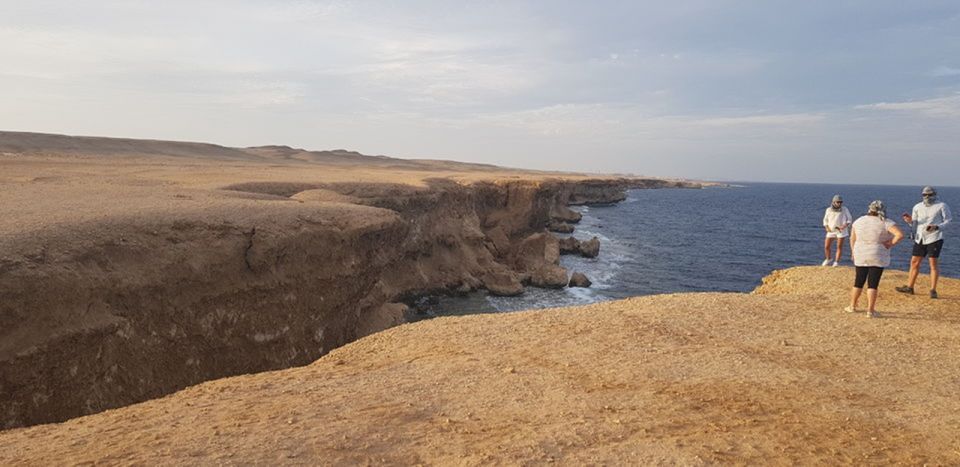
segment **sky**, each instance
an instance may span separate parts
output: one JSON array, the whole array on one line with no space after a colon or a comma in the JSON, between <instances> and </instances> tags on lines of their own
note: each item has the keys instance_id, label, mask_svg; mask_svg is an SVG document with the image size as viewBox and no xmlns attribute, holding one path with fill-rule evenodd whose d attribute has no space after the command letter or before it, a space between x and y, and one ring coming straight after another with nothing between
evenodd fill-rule
<instances>
[{"instance_id":1,"label":"sky","mask_svg":"<svg viewBox=\"0 0 960 467\"><path fill-rule=\"evenodd\" d=\"M0 130L197 141L236 146L282 144L309 149L346 149L398 157L451 159L526 168L647 175L717 180L960 185L960 1L841 0L509 1L408 0L404 1L165 0L90 0L81 2L0 0Z\"/></svg>"}]
</instances>

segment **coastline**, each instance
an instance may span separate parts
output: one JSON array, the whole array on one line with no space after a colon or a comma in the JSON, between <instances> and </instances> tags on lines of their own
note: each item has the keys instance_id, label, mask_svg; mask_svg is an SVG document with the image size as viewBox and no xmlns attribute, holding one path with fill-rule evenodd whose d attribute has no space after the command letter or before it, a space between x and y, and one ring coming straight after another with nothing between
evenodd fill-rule
<instances>
[{"instance_id":1,"label":"coastline","mask_svg":"<svg viewBox=\"0 0 960 467\"><path fill-rule=\"evenodd\" d=\"M502 295L522 293L524 286L565 287L570 273L558 265L559 242L545 227L580 220L568 205L620 202L627 188L700 187L685 181L528 172L440 161L407 161L339 152L309 152L280 146L239 150L211 145L0 133L5 204L14 210L0 225L0 323L3 330L0 348L0 426L7 428L63 420L162 396L196 383L232 375L304 365L349 342L406 321L407 302L431 293L462 293L483 288Z\"/></svg>"}]
</instances>

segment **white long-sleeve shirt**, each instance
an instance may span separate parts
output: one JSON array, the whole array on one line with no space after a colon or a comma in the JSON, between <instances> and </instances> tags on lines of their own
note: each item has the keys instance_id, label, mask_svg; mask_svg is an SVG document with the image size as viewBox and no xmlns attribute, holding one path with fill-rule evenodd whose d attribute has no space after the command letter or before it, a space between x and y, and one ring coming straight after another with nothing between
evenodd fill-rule
<instances>
[{"instance_id":1,"label":"white long-sleeve shirt","mask_svg":"<svg viewBox=\"0 0 960 467\"><path fill-rule=\"evenodd\" d=\"M823 226L829 229L830 232L849 234L849 227L853 220L852 216L848 209L843 205L839 211L833 210L831 206L827 208L823 219ZM838 229L842 226L846 227L841 231Z\"/></svg>"},{"instance_id":2,"label":"white long-sleeve shirt","mask_svg":"<svg viewBox=\"0 0 960 467\"><path fill-rule=\"evenodd\" d=\"M912 213L915 229L915 242L919 244L930 244L942 239L944 227L948 225L952 219L951 213L949 207L943 202L934 203L928 206L921 202L916 204L913 208ZM938 230L928 231L925 229L930 225L937 226Z\"/></svg>"}]
</instances>

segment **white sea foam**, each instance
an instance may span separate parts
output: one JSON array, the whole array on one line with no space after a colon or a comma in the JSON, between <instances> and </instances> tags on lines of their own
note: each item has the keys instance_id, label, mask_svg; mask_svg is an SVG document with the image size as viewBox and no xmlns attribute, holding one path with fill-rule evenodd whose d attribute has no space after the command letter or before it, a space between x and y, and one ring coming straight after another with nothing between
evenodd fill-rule
<instances>
[{"instance_id":1,"label":"white sea foam","mask_svg":"<svg viewBox=\"0 0 960 467\"><path fill-rule=\"evenodd\" d=\"M601 297L592 289L588 288L573 287L565 289L566 294L572 296L577 301L585 304L589 303L593 303L600 300Z\"/></svg>"},{"instance_id":2,"label":"white sea foam","mask_svg":"<svg viewBox=\"0 0 960 467\"><path fill-rule=\"evenodd\" d=\"M602 234L591 230L579 229L575 231L574 237L580 240L588 240L595 236L602 242L610 242L610 238L609 238ZM581 235L575 235L578 231Z\"/></svg>"}]
</instances>

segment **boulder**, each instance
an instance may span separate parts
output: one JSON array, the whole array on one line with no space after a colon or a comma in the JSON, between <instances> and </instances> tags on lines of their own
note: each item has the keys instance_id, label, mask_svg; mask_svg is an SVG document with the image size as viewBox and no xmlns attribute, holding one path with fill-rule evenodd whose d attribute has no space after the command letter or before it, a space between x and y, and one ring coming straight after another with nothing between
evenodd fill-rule
<instances>
[{"instance_id":1,"label":"boulder","mask_svg":"<svg viewBox=\"0 0 960 467\"><path fill-rule=\"evenodd\" d=\"M574 272L571 277L568 286L571 287L589 287L593 284L587 277L587 276L580 272Z\"/></svg>"},{"instance_id":2,"label":"boulder","mask_svg":"<svg viewBox=\"0 0 960 467\"><path fill-rule=\"evenodd\" d=\"M546 228L552 232L561 233L572 233L574 230L574 226L568 223L562 222L551 221Z\"/></svg>"},{"instance_id":3,"label":"boulder","mask_svg":"<svg viewBox=\"0 0 960 467\"><path fill-rule=\"evenodd\" d=\"M533 272L538 270L545 265L554 264L558 264L560 251L558 239L549 233L542 232L530 235L521 241L516 250L513 262L516 270L523 272Z\"/></svg>"},{"instance_id":4,"label":"boulder","mask_svg":"<svg viewBox=\"0 0 960 467\"><path fill-rule=\"evenodd\" d=\"M502 296L516 296L523 293L524 288L517 276L509 271L504 270L502 271L494 271L489 273L484 277L483 284L486 289L493 295Z\"/></svg>"},{"instance_id":5,"label":"boulder","mask_svg":"<svg viewBox=\"0 0 960 467\"><path fill-rule=\"evenodd\" d=\"M567 237L565 238L560 238L558 243L560 254L579 254L580 250L580 241L573 237Z\"/></svg>"},{"instance_id":6,"label":"boulder","mask_svg":"<svg viewBox=\"0 0 960 467\"><path fill-rule=\"evenodd\" d=\"M557 205L551 213L551 219L559 222L570 223L578 223L582 219L582 215L578 212L573 210L565 206Z\"/></svg>"},{"instance_id":7,"label":"boulder","mask_svg":"<svg viewBox=\"0 0 960 467\"><path fill-rule=\"evenodd\" d=\"M566 286L568 282L567 270L559 265L549 264L535 271L531 274L530 281L531 285L546 288L562 288Z\"/></svg>"},{"instance_id":8,"label":"boulder","mask_svg":"<svg viewBox=\"0 0 960 467\"><path fill-rule=\"evenodd\" d=\"M580 242L579 249L582 256L589 258L593 258L599 255L600 243L598 237L594 237L589 240L584 242Z\"/></svg>"}]
</instances>

